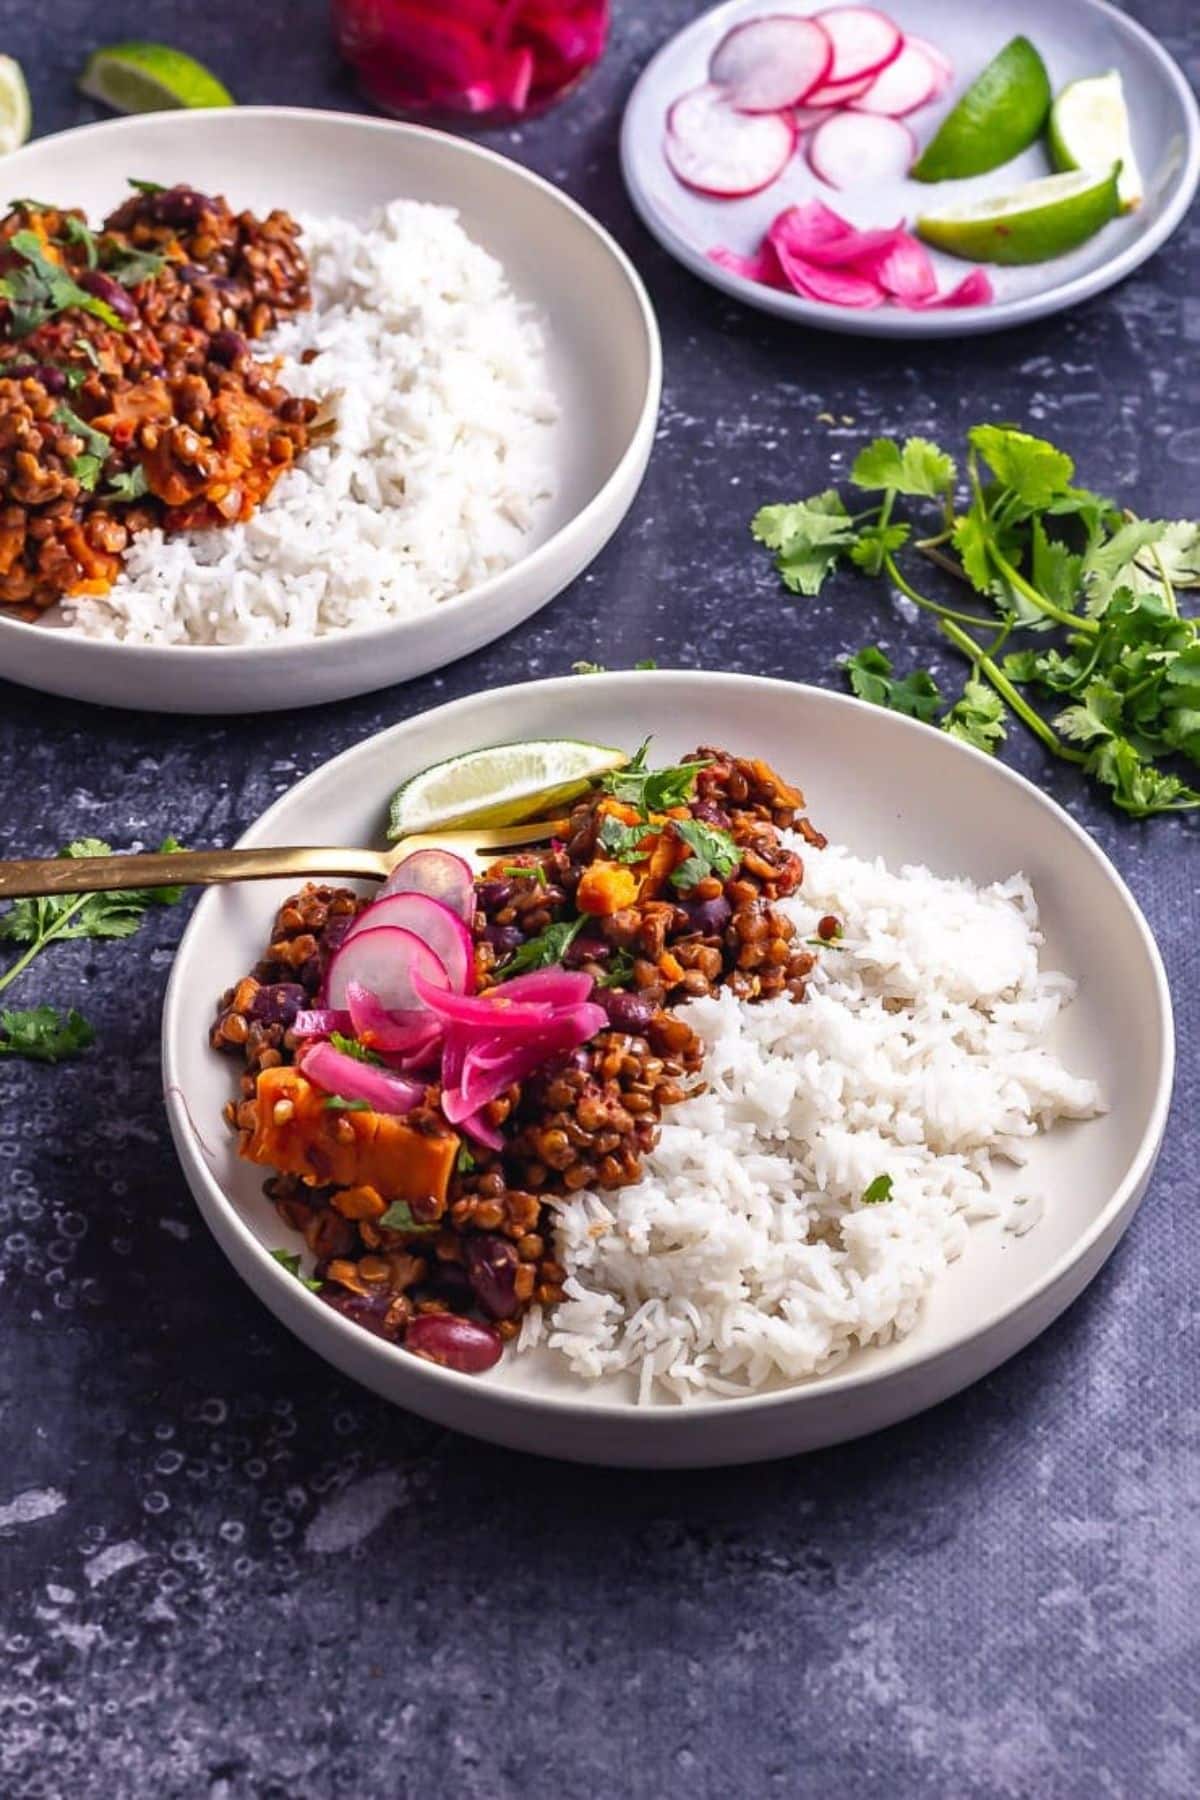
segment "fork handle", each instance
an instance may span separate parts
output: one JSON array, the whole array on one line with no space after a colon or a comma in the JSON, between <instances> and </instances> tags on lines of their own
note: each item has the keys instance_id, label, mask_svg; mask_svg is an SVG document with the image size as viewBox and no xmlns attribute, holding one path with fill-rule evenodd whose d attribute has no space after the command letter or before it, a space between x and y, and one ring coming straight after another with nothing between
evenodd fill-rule
<instances>
[{"instance_id":1,"label":"fork handle","mask_svg":"<svg viewBox=\"0 0 1200 1800\"><path fill-rule=\"evenodd\" d=\"M348 847L269 847L254 849L218 849L145 854L0 862L0 899L140 888L203 885L301 875L383 878L388 870L383 854L368 849Z\"/></svg>"}]
</instances>

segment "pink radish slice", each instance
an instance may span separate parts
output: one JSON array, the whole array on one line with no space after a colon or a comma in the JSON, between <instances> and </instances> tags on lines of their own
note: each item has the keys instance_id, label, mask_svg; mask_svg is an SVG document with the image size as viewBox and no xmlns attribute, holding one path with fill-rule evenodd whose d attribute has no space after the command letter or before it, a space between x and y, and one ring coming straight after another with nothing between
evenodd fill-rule
<instances>
[{"instance_id":1,"label":"pink radish slice","mask_svg":"<svg viewBox=\"0 0 1200 1800\"><path fill-rule=\"evenodd\" d=\"M827 115L851 104L867 92L876 78L874 71L840 83L829 83L810 94L805 104L806 110L818 110Z\"/></svg>"},{"instance_id":2,"label":"pink radish slice","mask_svg":"<svg viewBox=\"0 0 1200 1800\"><path fill-rule=\"evenodd\" d=\"M351 1102L363 1100L375 1113L402 1115L414 1109L424 1098L425 1084L409 1080L374 1065L364 1063L323 1041L304 1049L298 1060L299 1071L316 1086L329 1094Z\"/></svg>"},{"instance_id":3,"label":"pink radish slice","mask_svg":"<svg viewBox=\"0 0 1200 1800\"><path fill-rule=\"evenodd\" d=\"M931 101L941 89L942 77L928 57L911 39L904 43L899 55L874 78L870 87L854 104L856 110L898 118L908 114Z\"/></svg>"},{"instance_id":4,"label":"pink radish slice","mask_svg":"<svg viewBox=\"0 0 1200 1800\"><path fill-rule=\"evenodd\" d=\"M722 88L729 103L747 113L769 113L797 104L828 78L834 56L831 41L821 27L805 17L774 15L750 20L733 27L716 46L709 63L709 81Z\"/></svg>"},{"instance_id":5,"label":"pink radish slice","mask_svg":"<svg viewBox=\"0 0 1200 1800\"><path fill-rule=\"evenodd\" d=\"M841 83L868 73L875 74L898 56L904 40L899 29L889 17L873 8L860 6L841 6L817 13L814 20L828 35L833 47L833 59L827 78L828 83Z\"/></svg>"},{"instance_id":6,"label":"pink radish slice","mask_svg":"<svg viewBox=\"0 0 1200 1800\"><path fill-rule=\"evenodd\" d=\"M807 144L808 161L815 174L829 185L839 189L898 178L906 174L913 161L916 145L913 134L901 121L880 115L845 113L830 119L813 133Z\"/></svg>"},{"instance_id":7,"label":"pink radish slice","mask_svg":"<svg viewBox=\"0 0 1200 1800\"><path fill-rule=\"evenodd\" d=\"M366 908L357 918L342 942L347 943L363 932L393 926L409 931L424 941L444 967L454 991L465 992L473 985L474 955L472 938L465 924L449 907L423 893L410 892L387 895Z\"/></svg>"},{"instance_id":8,"label":"pink radish slice","mask_svg":"<svg viewBox=\"0 0 1200 1800\"><path fill-rule=\"evenodd\" d=\"M326 983L326 1005L337 1008L348 1008L348 985L353 982L366 989L389 1012L407 1013L421 1009L423 1002L413 986L414 978L420 979L430 990L449 990L449 977L443 964L424 941L412 932L391 925L349 935L331 960Z\"/></svg>"},{"instance_id":9,"label":"pink radish slice","mask_svg":"<svg viewBox=\"0 0 1200 1800\"><path fill-rule=\"evenodd\" d=\"M825 121L836 108L828 106L815 106L807 104L792 108L792 117L798 131L802 133Z\"/></svg>"},{"instance_id":10,"label":"pink radish slice","mask_svg":"<svg viewBox=\"0 0 1200 1800\"><path fill-rule=\"evenodd\" d=\"M476 910L474 879L469 865L455 854L439 849L425 849L411 854L397 865L380 890L380 898L391 894L412 892L423 893L447 906L469 926Z\"/></svg>"},{"instance_id":11,"label":"pink radish slice","mask_svg":"<svg viewBox=\"0 0 1200 1800\"><path fill-rule=\"evenodd\" d=\"M927 58L937 77L937 93L943 91L953 79L954 69L951 61L942 50L924 38L910 34L905 39L906 44L919 51Z\"/></svg>"},{"instance_id":12,"label":"pink radish slice","mask_svg":"<svg viewBox=\"0 0 1200 1800\"><path fill-rule=\"evenodd\" d=\"M681 97L670 109L664 151L669 166L683 185L716 198L744 197L767 187L783 170L795 149L796 131L789 116L781 113L749 114L734 109L714 85L702 86Z\"/></svg>"}]
</instances>

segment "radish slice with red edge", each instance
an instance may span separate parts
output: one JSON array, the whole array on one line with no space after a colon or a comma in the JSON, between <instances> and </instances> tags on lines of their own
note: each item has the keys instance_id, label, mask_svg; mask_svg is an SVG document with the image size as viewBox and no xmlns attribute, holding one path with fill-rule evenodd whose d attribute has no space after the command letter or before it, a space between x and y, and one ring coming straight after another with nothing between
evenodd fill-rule
<instances>
[{"instance_id":1,"label":"radish slice with red edge","mask_svg":"<svg viewBox=\"0 0 1200 1800\"><path fill-rule=\"evenodd\" d=\"M807 144L807 158L814 173L830 186L841 189L899 178L906 174L914 159L916 143L912 133L899 119L863 113L842 113L828 120L813 133Z\"/></svg>"},{"instance_id":2,"label":"radish slice with red edge","mask_svg":"<svg viewBox=\"0 0 1200 1800\"><path fill-rule=\"evenodd\" d=\"M343 1035L350 1035L354 1029L349 1011L324 1008L298 1012L289 1029L296 1039L328 1037L335 1031Z\"/></svg>"},{"instance_id":3,"label":"radish slice with red edge","mask_svg":"<svg viewBox=\"0 0 1200 1800\"><path fill-rule=\"evenodd\" d=\"M473 985L474 949L471 935L461 918L447 906L423 893L392 893L375 901L358 916L342 942L348 943L365 931L394 926L411 932L427 944L446 971L453 989L462 993Z\"/></svg>"},{"instance_id":4,"label":"radish slice with red edge","mask_svg":"<svg viewBox=\"0 0 1200 1800\"><path fill-rule=\"evenodd\" d=\"M398 863L382 886L378 899L397 893L423 893L447 906L469 926L472 922L476 908L475 884L470 867L463 859L445 850L429 848L414 852Z\"/></svg>"},{"instance_id":5,"label":"radish slice with red edge","mask_svg":"<svg viewBox=\"0 0 1200 1800\"><path fill-rule=\"evenodd\" d=\"M900 118L933 101L943 85L941 74L922 49L911 39L905 42L898 56L874 77L870 86L853 104L857 111Z\"/></svg>"},{"instance_id":6,"label":"radish slice with red edge","mask_svg":"<svg viewBox=\"0 0 1200 1800\"><path fill-rule=\"evenodd\" d=\"M919 51L926 57L935 73L937 80L936 93L941 93L953 79L954 71L953 64L947 55L937 46L925 39L910 33L905 40L906 44Z\"/></svg>"},{"instance_id":7,"label":"radish slice with red edge","mask_svg":"<svg viewBox=\"0 0 1200 1800\"><path fill-rule=\"evenodd\" d=\"M904 41L901 31L888 16L873 8L860 6L842 6L816 13L814 19L831 41L833 52L832 63L826 80L828 84L839 84L867 74L876 74L899 55Z\"/></svg>"},{"instance_id":8,"label":"radish slice with red edge","mask_svg":"<svg viewBox=\"0 0 1200 1800\"><path fill-rule=\"evenodd\" d=\"M803 133L824 122L836 108L823 105L817 106L807 104L792 108L792 119L799 133Z\"/></svg>"},{"instance_id":9,"label":"radish slice with red edge","mask_svg":"<svg viewBox=\"0 0 1200 1800\"><path fill-rule=\"evenodd\" d=\"M718 43L709 61L709 81L724 90L725 97L735 108L748 113L769 113L798 104L828 78L833 62L833 45L824 30L810 19L788 15L767 15L735 25Z\"/></svg>"},{"instance_id":10,"label":"radish slice with red edge","mask_svg":"<svg viewBox=\"0 0 1200 1800\"><path fill-rule=\"evenodd\" d=\"M869 73L844 82L826 85L813 93L806 104L809 109L818 110L828 116L851 104L867 92L876 78L874 73Z\"/></svg>"},{"instance_id":11,"label":"radish slice with red edge","mask_svg":"<svg viewBox=\"0 0 1200 1800\"><path fill-rule=\"evenodd\" d=\"M390 1012L406 1013L418 1010L423 1003L413 984L417 979L430 992L450 989L447 970L427 944L413 933L392 925L358 932L347 937L332 958L327 975L325 999L328 1006L348 1010L347 988L352 981L368 991Z\"/></svg>"},{"instance_id":12,"label":"radish slice with red edge","mask_svg":"<svg viewBox=\"0 0 1200 1800\"><path fill-rule=\"evenodd\" d=\"M363 1101L373 1112L401 1116L413 1110L424 1098L426 1084L407 1079L375 1065L364 1063L336 1049L327 1042L318 1042L305 1049L297 1060L301 1075L328 1094L350 1102Z\"/></svg>"},{"instance_id":13,"label":"radish slice with red edge","mask_svg":"<svg viewBox=\"0 0 1200 1800\"><path fill-rule=\"evenodd\" d=\"M711 83L682 96L670 109L663 153L673 173L686 186L714 198L741 198L762 190L779 176L794 152L797 132L788 115L780 113L753 114L737 111Z\"/></svg>"}]
</instances>

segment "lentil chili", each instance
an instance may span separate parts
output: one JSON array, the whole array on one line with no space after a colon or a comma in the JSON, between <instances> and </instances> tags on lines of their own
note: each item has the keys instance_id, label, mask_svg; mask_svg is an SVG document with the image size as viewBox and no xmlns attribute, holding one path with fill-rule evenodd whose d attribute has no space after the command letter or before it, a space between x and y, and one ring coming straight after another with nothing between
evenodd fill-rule
<instances>
[{"instance_id":1,"label":"lentil chili","mask_svg":"<svg viewBox=\"0 0 1200 1800\"><path fill-rule=\"evenodd\" d=\"M706 748L696 751L687 801L649 822L611 796L596 791L575 807L568 838L543 852L502 859L477 881L473 929L476 989L485 994L548 932L571 922L564 963L591 975L609 1024L581 1049L547 1063L485 1108L486 1123L504 1137L499 1152L463 1138L445 1194L412 1197L399 1212L371 1185L320 1185L298 1174L273 1173L264 1186L284 1224L302 1234L315 1260L320 1299L357 1324L434 1360L470 1371L490 1367L530 1306L560 1301L566 1272L555 1258L553 1198L585 1188L611 1190L637 1182L663 1112L695 1090L703 1046L679 1005L726 987L747 1002L785 993L801 1001L814 958L776 902L796 891L804 875L801 859L780 837L788 829L818 847L826 842L802 814L803 796L761 761ZM220 1002L210 1041L244 1060L239 1095L224 1110L245 1155L262 1123L263 1073L293 1062L295 1018L316 1002L328 964L365 902L349 889L309 885L280 908L264 958ZM440 1141L450 1132L431 1081L421 1105L404 1116L403 1125ZM351 1146L356 1128L351 1117L336 1111L321 1129ZM695 845L717 856L725 873L704 872ZM610 847L620 841L630 862L615 862Z\"/></svg>"}]
</instances>

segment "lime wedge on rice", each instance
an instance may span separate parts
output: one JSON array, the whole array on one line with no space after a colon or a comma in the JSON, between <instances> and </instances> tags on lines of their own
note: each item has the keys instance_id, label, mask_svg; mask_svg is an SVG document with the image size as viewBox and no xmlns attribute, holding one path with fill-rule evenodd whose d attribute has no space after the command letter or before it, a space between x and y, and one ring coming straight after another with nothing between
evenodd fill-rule
<instances>
[{"instance_id":1,"label":"lime wedge on rice","mask_svg":"<svg viewBox=\"0 0 1200 1800\"><path fill-rule=\"evenodd\" d=\"M1050 107L1052 92L1043 60L1029 39L1018 35L1003 48L957 102L910 172L915 179L929 182L973 176L1001 166L1026 149L1042 131Z\"/></svg>"},{"instance_id":2,"label":"lime wedge on rice","mask_svg":"<svg viewBox=\"0 0 1200 1800\"><path fill-rule=\"evenodd\" d=\"M625 765L629 759L624 751L577 740L533 740L489 747L439 762L402 784L391 800L388 835L391 840L450 827L514 825L569 804L584 794L601 775Z\"/></svg>"},{"instance_id":3,"label":"lime wedge on rice","mask_svg":"<svg viewBox=\"0 0 1200 1800\"><path fill-rule=\"evenodd\" d=\"M30 97L21 67L15 59L0 54L0 154L6 154L20 147L29 137L32 120Z\"/></svg>"},{"instance_id":4,"label":"lime wedge on rice","mask_svg":"<svg viewBox=\"0 0 1200 1800\"><path fill-rule=\"evenodd\" d=\"M918 236L935 248L972 261L1014 265L1044 262L1079 246L1109 222L1119 212L1117 166L1102 173L1084 170L1057 174L1032 181L1008 193L918 217L915 228Z\"/></svg>"},{"instance_id":5,"label":"lime wedge on rice","mask_svg":"<svg viewBox=\"0 0 1200 1800\"><path fill-rule=\"evenodd\" d=\"M213 108L234 105L232 95L208 69L185 53L165 45L143 42L129 42L94 51L77 82L80 91L122 113L140 113L177 108Z\"/></svg>"},{"instance_id":6,"label":"lime wedge on rice","mask_svg":"<svg viewBox=\"0 0 1200 1800\"><path fill-rule=\"evenodd\" d=\"M1050 113L1048 139L1052 161L1058 170L1100 169L1119 162L1118 195L1123 213L1139 206L1145 194L1132 143L1129 115L1119 72L1110 71L1102 75L1079 79L1067 85L1055 100Z\"/></svg>"}]
</instances>

